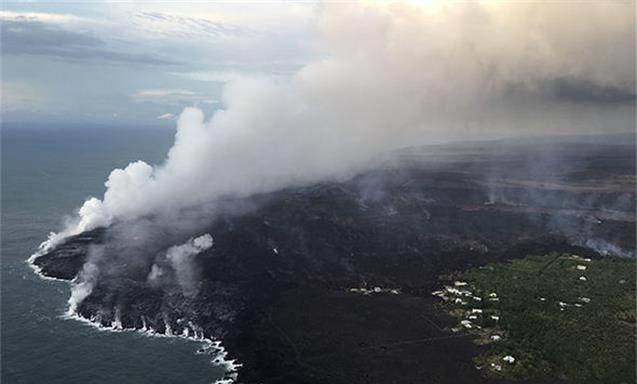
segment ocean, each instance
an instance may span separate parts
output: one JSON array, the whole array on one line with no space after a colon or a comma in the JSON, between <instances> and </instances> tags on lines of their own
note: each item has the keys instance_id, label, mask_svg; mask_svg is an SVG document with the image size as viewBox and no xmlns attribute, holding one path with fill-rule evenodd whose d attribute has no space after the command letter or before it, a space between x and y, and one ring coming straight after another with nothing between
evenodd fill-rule
<instances>
[{"instance_id":1,"label":"ocean","mask_svg":"<svg viewBox=\"0 0 637 384\"><path fill-rule=\"evenodd\" d=\"M1 383L6 384L41 384L172 383L210 383L223 376L221 368L213 366L209 355L196 353L202 344L184 339L152 337L136 332L120 332L102 331L81 322L64 318L70 291L68 282L44 280L35 274L26 261L50 232L60 230L65 215L72 214L88 196L101 197L105 189L104 182L111 170L139 159L152 163L161 162L172 143L174 131L164 127L117 127L101 126L4 124L2 128L2 154L1 291Z\"/></svg>"}]
</instances>

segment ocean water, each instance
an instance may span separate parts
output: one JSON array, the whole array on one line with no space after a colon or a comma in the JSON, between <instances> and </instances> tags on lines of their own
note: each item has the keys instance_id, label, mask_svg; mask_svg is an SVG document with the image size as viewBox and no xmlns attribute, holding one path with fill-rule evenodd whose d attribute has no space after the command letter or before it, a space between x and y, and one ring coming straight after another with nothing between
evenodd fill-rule
<instances>
[{"instance_id":1,"label":"ocean water","mask_svg":"<svg viewBox=\"0 0 637 384\"><path fill-rule=\"evenodd\" d=\"M151 337L135 332L117 332L101 331L78 321L63 318L70 290L66 282L43 280L30 269L26 260L51 231L60 229L64 216L73 212L89 196L102 196L104 189L104 182L112 168L125 166L130 161L141 159L154 164L162 160L171 144L174 132L166 128L138 128L90 126L36 126L12 124L2 126L2 152L1 293L1 383L6 384L39 384L166 383L209 383L222 376L222 370L210 363L211 356L196 354L199 343L180 339Z\"/></svg>"}]
</instances>

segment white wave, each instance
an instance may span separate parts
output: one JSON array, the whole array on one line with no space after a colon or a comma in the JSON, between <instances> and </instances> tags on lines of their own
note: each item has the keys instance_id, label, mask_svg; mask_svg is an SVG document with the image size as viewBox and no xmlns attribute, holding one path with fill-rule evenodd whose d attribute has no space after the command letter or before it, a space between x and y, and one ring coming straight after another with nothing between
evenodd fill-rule
<instances>
[{"instance_id":1,"label":"white wave","mask_svg":"<svg viewBox=\"0 0 637 384\"><path fill-rule=\"evenodd\" d=\"M87 318L77 313L72 313L69 310L60 317L66 320L75 320L103 332L113 332L117 333L124 332L138 333L142 335L150 337L175 338L201 343L203 353L213 355L211 362L216 366L222 367L226 372L225 378L217 379L212 384L230 384L235 382L238 374L238 369L243 365L235 360L227 360L228 354L220 341L205 337L203 330L200 334L187 332L182 332L181 334L163 333L157 331L147 326L145 318L142 316L143 328L126 328L122 326L121 319L118 317L119 311L116 311L116 316L115 320L106 326L102 324L95 318Z\"/></svg>"},{"instance_id":2,"label":"white wave","mask_svg":"<svg viewBox=\"0 0 637 384\"><path fill-rule=\"evenodd\" d=\"M67 226L70 228L58 233L54 232L50 232L48 238L39 245L37 249L26 261L33 271L41 278L45 280L59 281L63 281L67 282L67 280L48 276L43 273L41 268L35 264L35 260L45 254L53 250L58 245L63 242L67 238L80 233L79 228L72 226Z\"/></svg>"},{"instance_id":3,"label":"white wave","mask_svg":"<svg viewBox=\"0 0 637 384\"><path fill-rule=\"evenodd\" d=\"M69 281L67 280L54 277L48 276L43 273L42 268L35 264L34 263L34 262L37 257L33 259L33 255L26 260L26 261L29 266L38 277L44 280L53 281L64 282L68 283Z\"/></svg>"},{"instance_id":4,"label":"white wave","mask_svg":"<svg viewBox=\"0 0 637 384\"><path fill-rule=\"evenodd\" d=\"M35 260L46 252L41 249L42 245L41 245L38 250L29 257L26 261L27 265L32 269L35 274L44 280L65 282L68 283L68 280L63 279L45 275L41 267L35 264Z\"/></svg>"}]
</instances>

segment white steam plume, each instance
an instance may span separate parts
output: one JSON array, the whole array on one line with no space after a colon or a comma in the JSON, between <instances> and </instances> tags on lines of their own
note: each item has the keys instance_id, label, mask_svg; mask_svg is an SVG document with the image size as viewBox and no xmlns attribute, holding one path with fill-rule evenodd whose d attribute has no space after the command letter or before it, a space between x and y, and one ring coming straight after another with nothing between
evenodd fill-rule
<instances>
[{"instance_id":1,"label":"white steam plume","mask_svg":"<svg viewBox=\"0 0 637 384\"><path fill-rule=\"evenodd\" d=\"M489 137L516 134L631 130L634 116L634 35L635 15L633 2L478 2L417 4L409 3L359 4L342 3L320 7L318 22L327 57L309 64L285 82L262 79L239 79L226 86L223 97L225 110L216 112L207 123L201 110L187 107L178 119L175 142L163 164L153 167L139 160L109 174L103 199L90 198L80 209L77 222L57 238L109 224L114 220L130 220L146 214L201 204L229 194L243 196L345 175L369 165L379 153L402 146L439 140Z\"/></svg>"},{"instance_id":2,"label":"white steam plume","mask_svg":"<svg viewBox=\"0 0 637 384\"><path fill-rule=\"evenodd\" d=\"M71 287L71 295L68 301L69 306L68 313L70 315L76 315L78 307L83 300L91 294L99 275L99 269L96 264L89 261L83 265L83 268Z\"/></svg>"},{"instance_id":3,"label":"white steam plume","mask_svg":"<svg viewBox=\"0 0 637 384\"><path fill-rule=\"evenodd\" d=\"M177 280L185 295L192 297L197 292L195 284L197 280L195 276L196 272L193 267L192 257L203 251L212 247L213 243L213 238L209 233L189 240L183 244L171 247L166 251L166 256L174 270L177 277Z\"/></svg>"}]
</instances>

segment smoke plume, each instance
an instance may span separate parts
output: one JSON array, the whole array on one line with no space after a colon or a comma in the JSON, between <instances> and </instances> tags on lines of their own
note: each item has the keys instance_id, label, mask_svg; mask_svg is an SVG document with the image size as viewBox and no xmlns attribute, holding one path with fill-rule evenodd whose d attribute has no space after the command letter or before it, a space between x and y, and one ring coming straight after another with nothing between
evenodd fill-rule
<instances>
[{"instance_id":1,"label":"smoke plume","mask_svg":"<svg viewBox=\"0 0 637 384\"><path fill-rule=\"evenodd\" d=\"M193 284L197 281L196 274L191 258L197 254L212 247L213 243L213 238L209 233L192 239L181 245L174 246L168 249L166 255L176 274L177 280L186 296L194 296L197 287ZM151 274L154 272L151 269Z\"/></svg>"},{"instance_id":2,"label":"smoke plume","mask_svg":"<svg viewBox=\"0 0 637 384\"><path fill-rule=\"evenodd\" d=\"M70 315L76 315L79 304L90 295L99 277L100 270L97 265L93 261L102 257L103 251L103 247L92 246L89 252L89 256L87 262L83 265L82 269L73 283L71 289L71 295L68 301L69 306L68 313Z\"/></svg>"},{"instance_id":3,"label":"smoke plume","mask_svg":"<svg viewBox=\"0 0 637 384\"><path fill-rule=\"evenodd\" d=\"M285 80L245 78L228 83L223 92L223 107L207 120L198 108L186 108L178 119L174 145L163 163L153 166L141 161L113 170L105 184L106 190L102 199L89 198L81 208L76 221L60 234L53 236L50 245L65 236L121 221L210 202L225 196L244 196L290 186L346 176L371 165L384 152L402 146L458 139L475 139L516 135L624 131L633 126L635 93L634 54L634 2L496 2L429 3L337 4L321 6L317 17L324 55Z\"/></svg>"}]
</instances>

